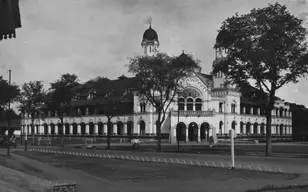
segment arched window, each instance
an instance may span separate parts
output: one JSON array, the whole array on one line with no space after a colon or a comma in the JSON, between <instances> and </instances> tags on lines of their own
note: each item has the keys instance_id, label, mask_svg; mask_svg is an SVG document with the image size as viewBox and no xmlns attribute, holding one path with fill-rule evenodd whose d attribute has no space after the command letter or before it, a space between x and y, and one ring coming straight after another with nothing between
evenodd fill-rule
<instances>
[{"instance_id":1,"label":"arched window","mask_svg":"<svg viewBox=\"0 0 308 192\"><path fill-rule=\"evenodd\" d=\"M231 104L231 113L236 113L236 104L234 100Z\"/></svg>"},{"instance_id":2,"label":"arched window","mask_svg":"<svg viewBox=\"0 0 308 192\"><path fill-rule=\"evenodd\" d=\"M187 104L187 111L192 111L193 109L193 99L192 98L188 98L187 101L186 106Z\"/></svg>"},{"instance_id":3,"label":"arched window","mask_svg":"<svg viewBox=\"0 0 308 192\"><path fill-rule=\"evenodd\" d=\"M202 111L202 100L199 98L197 98L195 102L195 110L198 111Z\"/></svg>"},{"instance_id":4,"label":"arched window","mask_svg":"<svg viewBox=\"0 0 308 192\"><path fill-rule=\"evenodd\" d=\"M223 103L221 101L219 104L219 112L222 113L223 111Z\"/></svg>"},{"instance_id":5,"label":"arched window","mask_svg":"<svg viewBox=\"0 0 308 192\"><path fill-rule=\"evenodd\" d=\"M220 120L219 127L219 134L222 135L223 126L223 122L221 121Z\"/></svg>"},{"instance_id":6,"label":"arched window","mask_svg":"<svg viewBox=\"0 0 308 192\"><path fill-rule=\"evenodd\" d=\"M183 98L179 98L178 105L179 110L184 110L185 100Z\"/></svg>"}]
</instances>

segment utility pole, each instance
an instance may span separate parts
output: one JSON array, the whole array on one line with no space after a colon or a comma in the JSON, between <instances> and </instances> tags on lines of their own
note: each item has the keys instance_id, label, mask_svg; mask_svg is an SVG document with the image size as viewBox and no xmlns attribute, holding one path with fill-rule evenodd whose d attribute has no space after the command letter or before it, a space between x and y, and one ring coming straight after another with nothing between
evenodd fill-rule
<instances>
[{"instance_id":1,"label":"utility pole","mask_svg":"<svg viewBox=\"0 0 308 192\"><path fill-rule=\"evenodd\" d=\"M8 113L7 119L8 117L8 138L7 136L8 140L7 153L7 156L10 156L10 137L11 127L11 123L10 108L10 102L9 100L8 107L8 111L7 115ZM11 70L9 70L9 85L11 85Z\"/></svg>"}]
</instances>

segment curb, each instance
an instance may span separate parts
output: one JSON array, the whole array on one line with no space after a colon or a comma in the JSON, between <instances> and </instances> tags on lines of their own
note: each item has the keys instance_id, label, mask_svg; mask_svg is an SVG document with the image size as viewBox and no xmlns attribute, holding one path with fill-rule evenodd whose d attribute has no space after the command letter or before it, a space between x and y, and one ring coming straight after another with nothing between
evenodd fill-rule
<instances>
[{"instance_id":1,"label":"curb","mask_svg":"<svg viewBox=\"0 0 308 192\"><path fill-rule=\"evenodd\" d=\"M116 159L129 160L147 162L159 163L172 164L177 164L195 166L202 166L220 168L232 168L232 167L231 163L227 163L211 161L186 160L177 158L176 159L170 158L148 157L143 156L121 155L116 155L107 153L103 153L85 152L81 151L61 150L57 149L33 148L29 148L28 151L35 152L50 153L58 155L63 155L89 157L93 158L106 159ZM282 169L273 167L270 169L263 168L259 165L250 165L246 164L240 165L236 164L234 168L255 171L269 172L278 173L285 173Z\"/></svg>"}]
</instances>

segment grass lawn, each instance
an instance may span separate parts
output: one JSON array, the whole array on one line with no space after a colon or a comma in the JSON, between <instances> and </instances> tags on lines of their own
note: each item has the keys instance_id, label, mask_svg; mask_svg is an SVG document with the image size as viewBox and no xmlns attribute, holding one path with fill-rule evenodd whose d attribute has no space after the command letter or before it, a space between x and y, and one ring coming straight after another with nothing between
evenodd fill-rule
<instances>
[{"instance_id":1,"label":"grass lawn","mask_svg":"<svg viewBox=\"0 0 308 192\"><path fill-rule=\"evenodd\" d=\"M157 164L145 162L113 159L100 159L83 157L67 156L60 156L44 153L15 151L14 153L38 160L59 167L66 167L83 171L93 176L116 182L125 187L124 191L166 191L170 192L175 191L219 191L238 192L245 191L249 189L257 189L262 186L272 184L277 185L296 184L300 175L294 174L266 173L262 172L241 170L233 170L218 168L200 167L183 165ZM307 192L307 188L297 192ZM290 191L283 191L286 192L292 192Z\"/></svg>"}]
</instances>

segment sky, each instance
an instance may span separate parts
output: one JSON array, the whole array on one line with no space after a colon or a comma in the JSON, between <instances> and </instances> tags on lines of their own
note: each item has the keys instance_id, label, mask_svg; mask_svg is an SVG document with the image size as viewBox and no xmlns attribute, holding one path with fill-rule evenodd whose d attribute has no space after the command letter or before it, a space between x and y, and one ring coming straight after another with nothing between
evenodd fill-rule
<instances>
[{"instance_id":1,"label":"sky","mask_svg":"<svg viewBox=\"0 0 308 192\"><path fill-rule=\"evenodd\" d=\"M73 73L77 75L81 82L100 76L114 79L122 75L131 76L127 71L128 57L142 54L141 43L143 33L148 27L149 20L152 20L152 28L157 31L160 43L160 51L173 55L179 55L183 51L193 54L195 58L201 60L202 73L210 73L215 54L213 47L218 30L224 20L237 12L241 14L248 13L251 9L265 7L269 3L273 3L277 1L267 0L169 0L164 1L158 0L48 0L20 0L20 7L23 27L17 30L17 39L0 41L0 73L6 80L8 76L8 70L12 69L12 81L19 85L26 82L39 80L44 82L45 88L49 88L49 83L59 78L63 73ZM308 79L301 79L299 83L286 85L278 91L276 95L290 102L294 102L308 106ZM282 0L278 3L286 4L290 12L304 19L308 16L308 3L304 0Z\"/></svg>"}]
</instances>

